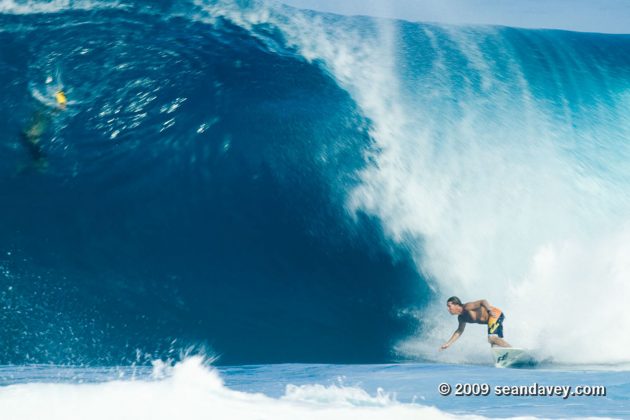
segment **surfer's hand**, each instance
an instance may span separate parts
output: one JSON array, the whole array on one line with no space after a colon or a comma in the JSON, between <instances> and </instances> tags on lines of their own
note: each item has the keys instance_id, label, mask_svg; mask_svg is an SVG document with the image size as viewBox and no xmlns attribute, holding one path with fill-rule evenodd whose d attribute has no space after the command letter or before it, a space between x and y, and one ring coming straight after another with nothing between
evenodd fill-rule
<instances>
[{"instance_id":1,"label":"surfer's hand","mask_svg":"<svg viewBox=\"0 0 630 420\"><path fill-rule=\"evenodd\" d=\"M443 344L440 348L440 350L444 350L448 348L450 346L448 345L450 344L447 343Z\"/></svg>"}]
</instances>

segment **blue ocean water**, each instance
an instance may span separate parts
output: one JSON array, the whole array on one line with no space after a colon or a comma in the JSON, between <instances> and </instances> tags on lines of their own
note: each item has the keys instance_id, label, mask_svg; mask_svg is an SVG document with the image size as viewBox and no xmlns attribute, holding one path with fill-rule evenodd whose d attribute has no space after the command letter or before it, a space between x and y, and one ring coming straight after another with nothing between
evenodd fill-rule
<instances>
[{"instance_id":1,"label":"blue ocean water","mask_svg":"<svg viewBox=\"0 0 630 420\"><path fill-rule=\"evenodd\" d=\"M116 416L116 412L91 408L91 393L105 393L108 406L127 407L118 395L173 394L174 398L146 402L170 410L192 391L190 410L218 405L224 418L245 413L258 402L268 418L318 418L313 400L344 418L365 409L367 418L461 415L566 417L595 416L627 417L629 335L608 333L630 329L630 314L611 304L630 295L630 165L630 36L483 26L454 26L324 14L258 1L102 2L0 1L0 134L0 366L0 406L22 407L21 395L37 395L54 405L57 393L70 392L64 403L88 417ZM485 298L506 312L506 340L531 350L548 364L535 370L496 370L490 365L484 328L473 325L451 349L436 351L458 325L444 309L444 299L454 294L467 301ZM438 379L496 384L608 385L606 398L440 397L434 385ZM214 369L195 364L187 355L200 353L214 357ZM151 417L141 404L129 403L130 413ZM13 411L15 418L35 418L39 412ZM54 96L62 90L69 103L60 107ZM214 391L206 400L202 383Z\"/></svg>"}]
</instances>

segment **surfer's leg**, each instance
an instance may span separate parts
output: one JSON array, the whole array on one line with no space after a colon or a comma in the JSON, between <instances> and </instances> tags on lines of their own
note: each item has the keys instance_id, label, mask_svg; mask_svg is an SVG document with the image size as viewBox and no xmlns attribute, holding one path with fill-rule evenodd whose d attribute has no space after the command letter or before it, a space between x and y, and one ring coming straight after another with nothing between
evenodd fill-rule
<instances>
[{"instance_id":1,"label":"surfer's leg","mask_svg":"<svg viewBox=\"0 0 630 420\"><path fill-rule=\"evenodd\" d=\"M502 338L497 336L498 335L488 335L488 341L491 345L493 347L497 346L502 347L512 347L509 343Z\"/></svg>"}]
</instances>

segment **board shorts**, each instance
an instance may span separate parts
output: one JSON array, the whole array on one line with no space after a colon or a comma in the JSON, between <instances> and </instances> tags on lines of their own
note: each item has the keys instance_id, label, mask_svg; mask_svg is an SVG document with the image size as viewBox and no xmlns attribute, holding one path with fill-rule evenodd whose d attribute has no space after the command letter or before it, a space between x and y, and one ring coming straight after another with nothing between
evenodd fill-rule
<instances>
[{"instance_id":1,"label":"board shorts","mask_svg":"<svg viewBox=\"0 0 630 420\"><path fill-rule=\"evenodd\" d=\"M498 319L497 317L490 317L488 321L488 336L498 336L499 338L503 338L503 322L505 317L503 312L497 308L492 308L499 313Z\"/></svg>"}]
</instances>

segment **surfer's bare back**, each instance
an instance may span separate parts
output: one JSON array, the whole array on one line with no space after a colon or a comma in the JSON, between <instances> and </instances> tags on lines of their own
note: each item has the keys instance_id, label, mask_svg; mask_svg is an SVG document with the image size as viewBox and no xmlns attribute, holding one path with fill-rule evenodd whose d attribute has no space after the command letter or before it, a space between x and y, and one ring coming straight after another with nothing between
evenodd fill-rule
<instances>
[{"instance_id":1,"label":"surfer's bare back","mask_svg":"<svg viewBox=\"0 0 630 420\"><path fill-rule=\"evenodd\" d=\"M485 300L479 300L462 304L461 300L457 297L453 296L447 300L447 309L451 315L458 315L459 326L448 341L441 346L441 350L446 349L461 336L467 323L487 324L488 328L488 341L492 346L511 347L503 338L503 323L505 316L501 310L492 306Z\"/></svg>"}]
</instances>

